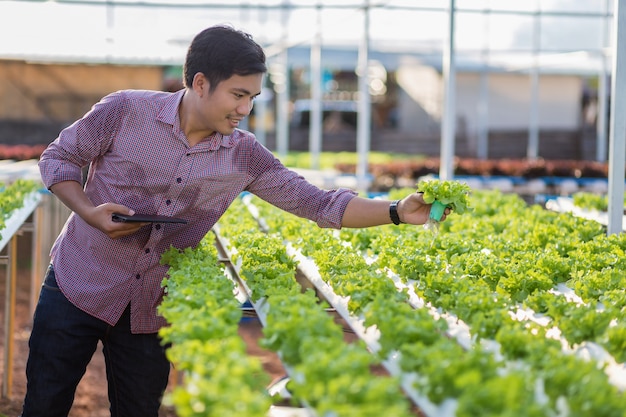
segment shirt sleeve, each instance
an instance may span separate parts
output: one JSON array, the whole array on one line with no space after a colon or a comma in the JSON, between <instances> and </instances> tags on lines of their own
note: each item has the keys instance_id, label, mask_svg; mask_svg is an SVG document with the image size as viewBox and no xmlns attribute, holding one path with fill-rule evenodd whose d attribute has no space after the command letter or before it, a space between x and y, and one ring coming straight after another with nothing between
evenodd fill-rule
<instances>
[{"instance_id":1,"label":"shirt sleeve","mask_svg":"<svg viewBox=\"0 0 626 417\"><path fill-rule=\"evenodd\" d=\"M70 180L82 183L82 168L88 165L94 160L105 153L110 145L121 119L120 114L123 108L123 96L121 92L109 94L93 106L91 110L73 124L61 131L58 137L45 149L40 158L39 167L44 185L48 188L57 183Z\"/></svg>"},{"instance_id":2,"label":"shirt sleeve","mask_svg":"<svg viewBox=\"0 0 626 417\"><path fill-rule=\"evenodd\" d=\"M271 152L261 145L256 143L252 152L250 163L250 174L253 179L247 190L277 207L295 215L314 221L319 227L340 229L343 215L349 201L357 195L355 191L343 188L331 190L323 190L309 182L299 174L285 167Z\"/></svg>"}]
</instances>

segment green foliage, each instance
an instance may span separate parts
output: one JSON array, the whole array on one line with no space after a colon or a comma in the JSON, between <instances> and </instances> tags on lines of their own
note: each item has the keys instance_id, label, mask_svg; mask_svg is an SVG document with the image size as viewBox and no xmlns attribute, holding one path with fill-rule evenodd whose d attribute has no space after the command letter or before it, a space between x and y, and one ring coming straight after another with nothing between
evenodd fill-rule
<instances>
[{"instance_id":1,"label":"green foliage","mask_svg":"<svg viewBox=\"0 0 626 417\"><path fill-rule=\"evenodd\" d=\"M172 247L161 256L161 263L169 265L168 275L163 283L167 294L159 307L159 312L170 325L161 329L160 335L165 343L171 344L167 351L168 358L184 376L183 383L164 399L165 403L174 405L179 417L256 416L265 416L272 402L265 389L268 379L258 359L247 355L245 344L238 335L238 324L241 317L240 305L233 296L234 284L224 274L223 266L219 263L216 249L213 244L213 235L209 234L196 248L188 248L182 251Z\"/></svg>"},{"instance_id":2,"label":"green foliage","mask_svg":"<svg viewBox=\"0 0 626 417\"><path fill-rule=\"evenodd\" d=\"M457 416L555 416L566 410L569 416L623 416L626 397L609 379L601 361L576 354L592 343L602 346L617 362L623 362L626 348L624 279L626 236L607 236L597 223L543 210L537 206L528 207L518 196L496 192L472 192L473 209L441 224L446 237L434 241L420 228L410 227L328 230L317 227L314 223L284 213L257 198L250 199L268 232L263 234L240 203L234 204L220 229L230 238L240 268L254 295L262 294L268 306L268 323L262 344L278 353L294 373L288 387L298 400L305 400L323 416L405 415L406 403L399 400L398 377L373 379L368 367L391 359L416 392L436 406L454 399ZM340 330L327 320L326 304L295 284L295 263L285 250L286 243L315 265L315 271L347 307L352 316L378 337L370 355L362 344L345 345ZM235 319L214 306L222 322ZM216 330L227 332L228 326L215 325ZM191 326L188 333L203 333ZM204 309L202 302L194 308Z\"/></svg>"},{"instance_id":3,"label":"green foliage","mask_svg":"<svg viewBox=\"0 0 626 417\"><path fill-rule=\"evenodd\" d=\"M457 417L487 416L496 417L541 417L552 414L548 405L537 403L534 382L529 374L523 370L512 370L511 372L499 377L489 379L484 382L462 392L459 398Z\"/></svg>"},{"instance_id":4,"label":"green foliage","mask_svg":"<svg viewBox=\"0 0 626 417\"><path fill-rule=\"evenodd\" d=\"M296 280L295 262L287 252L280 235L263 233L254 229L255 222L240 200L236 200L220 221L220 232L227 239L243 278L257 301L268 307L261 346L276 352L291 372L288 387L294 402L306 403L321 416L348 417L352 416L377 417L389 413L397 417L408 416L408 404L400 389L399 381L394 378L373 376L370 368L378 363L378 359L366 350L363 343L345 344L342 329L326 311L327 303L321 301L313 290L303 290ZM342 269L358 266L336 262L332 267ZM315 246L323 251L324 243Z\"/></svg>"},{"instance_id":5,"label":"green foliage","mask_svg":"<svg viewBox=\"0 0 626 417\"><path fill-rule=\"evenodd\" d=\"M321 152L319 156L319 165L321 169L334 169L338 165L356 165L359 160L359 154L355 152ZM377 152L373 151L368 153L368 164L381 164L396 163L399 161L410 161L414 162L425 158L409 154L405 154L382 152ZM288 152L285 156L277 155L286 166L296 168L312 168L311 152Z\"/></svg>"},{"instance_id":6,"label":"green foliage","mask_svg":"<svg viewBox=\"0 0 626 417\"><path fill-rule=\"evenodd\" d=\"M417 190L423 193L424 201L429 204L437 201L452 209L455 213L461 214L470 209L470 205L469 196L471 189L467 184L456 181L430 179L418 181Z\"/></svg>"},{"instance_id":7,"label":"green foliage","mask_svg":"<svg viewBox=\"0 0 626 417\"><path fill-rule=\"evenodd\" d=\"M606 332L606 340L604 345L607 349L620 364L626 362L626 324L624 321L620 321L609 327Z\"/></svg>"},{"instance_id":8,"label":"green foliage","mask_svg":"<svg viewBox=\"0 0 626 417\"><path fill-rule=\"evenodd\" d=\"M618 360L622 357L624 333L616 323L623 321L626 302L623 277L625 239L623 235L606 237L601 226L594 222L546 211L537 206L528 207L517 195L478 191L472 194L473 209L467 214L442 223L446 236L433 242L416 228L400 228L344 229L338 234L346 244L372 260L372 266L395 272L403 282L409 283L420 297L439 311L454 315L468 325L474 342L472 350L477 349L477 341L490 339L499 342L501 354L513 363L523 361L525 378L513 378L511 384L522 387L506 393L527 399L544 377L547 367L561 367L557 359L566 356L574 363L585 364L585 360L566 352L591 341L601 344ZM429 366L432 361L446 364L464 360L464 351L441 347L435 354L429 347L442 342L433 331L421 334L397 316L414 317L407 312L387 306L388 311L396 312L397 328L385 325L385 314L381 314L375 298L363 310L368 323L381 329L381 352L399 351L403 370L416 372L424 385L419 388L428 392L428 398L436 402L448 395L455 397L439 381L441 371ZM485 406L485 415L549 415L555 413L557 398L562 397L570 410L599 410L607 414L623 412L624 408L617 404L624 399L622 393L617 393L604 372L600 371L594 377L594 383L608 388L610 400L603 405L587 396L584 403L570 396L579 394L589 381L580 373L573 373L566 388L548 390L548 403L526 403L520 408L502 406L501 398L507 398L498 380L502 375L487 379L480 385L484 402L494 405L493 411ZM468 388L457 393L458 402L457 415L473 415L473 405L482 401L472 401L476 388ZM565 284L584 299L584 304L576 303L563 295L558 286ZM561 340L556 340L552 326L560 331ZM523 317L528 314L538 317L536 322ZM338 250L325 243L326 250L333 252ZM476 374L469 373L466 378L476 380ZM425 321L415 319L420 326L426 326ZM315 258L323 263L324 254ZM527 312L518 317L518 310ZM388 341L384 335L393 335ZM402 190L400 196L410 191Z\"/></svg>"},{"instance_id":9,"label":"green foliage","mask_svg":"<svg viewBox=\"0 0 626 417\"><path fill-rule=\"evenodd\" d=\"M598 194L587 192L577 192L572 195L572 198L574 205L580 208L588 210L595 210L605 212L608 210L608 203L609 205L608 195L602 194ZM626 193L624 196L624 204L626 207Z\"/></svg>"},{"instance_id":10,"label":"green foliage","mask_svg":"<svg viewBox=\"0 0 626 417\"><path fill-rule=\"evenodd\" d=\"M5 220L11 216L12 212L23 207L25 198L30 194L34 192L39 188L39 184L32 180L18 179L8 185L0 183L0 231L5 227Z\"/></svg>"},{"instance_id":11,"label":"green foliage","mask_svg":"<svg viewBox=\"0 0 626 417\"><path fill-rule=\"evenodd\" d=\"M608 205L608 198L606 195L602 195L584 192L577 192L572 195L574 205L583 209L603 211L607 211Z\"/></svg>"}]
</instances>

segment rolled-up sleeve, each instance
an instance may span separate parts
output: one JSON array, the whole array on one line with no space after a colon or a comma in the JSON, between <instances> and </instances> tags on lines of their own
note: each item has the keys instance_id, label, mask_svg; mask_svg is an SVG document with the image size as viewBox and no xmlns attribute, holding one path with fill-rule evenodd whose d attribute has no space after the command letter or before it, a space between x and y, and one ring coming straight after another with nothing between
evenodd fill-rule
<instances>
[{"instance_id":1,"label":"rolled-up sleeve","mask_svg":"<svg viewBox=\"0 0 626 417\"><path fill-rule=\"evenodd\" d=\"M249 186L248 190L259 197L281 209L298 216L314 221L319 227L340 229L344 212L350 200L357 195L355 191L343 188L331 190L323 190L309 182L299 174L287 168L266 149L260 145L255 145L250 162L251 175L254 179Z\"/></svg>"},{"instance_id":2,"label":"rolled-up sleeve","mask_svg":"<svg viewBox=\"0 0 626 417\"><path fill-rule=\"evenodd\" d=\"M98 103L83 117L61 131L58 137L45 149L40 158L39 165L42 181L48 189L53 185L60 182L69 180L82 182L82 168L86 166L99 156L104 154L110 143L120 121L119 115L123 100L122 94L114 93L104 98Z\"/></svg>"}]
</instances>

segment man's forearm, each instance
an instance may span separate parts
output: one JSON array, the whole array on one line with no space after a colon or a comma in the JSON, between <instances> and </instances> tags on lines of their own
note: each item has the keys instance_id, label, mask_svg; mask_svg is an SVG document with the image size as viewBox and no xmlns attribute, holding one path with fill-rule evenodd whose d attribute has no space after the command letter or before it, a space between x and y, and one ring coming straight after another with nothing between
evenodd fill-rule
<instances>
[{"instance_id":1,"label":"man's forearm","mask_svg":"<svg viewBox=\"0 0 626 417\"><path fill-rule=\"evenodd\" d=\"M71 210L82 217L87 210L94 207L93 203L89 199L85 193L80 183L71 180L57 183L50 187L50 191Z\"/></svg>"},{"instance_id":2,"label":"man's forearm","mask_svg":"<svg viewBox=\"0 0 626 417\"><path fill-rule=\"evenodd\" d=\"M391 208L391 201L358 197L353 198L348 204L344 213L342 220L342 227L356 228L367 227L391 224L393 215L396 224L403 223L415 225L422 225L428 221L431 205L425 202L421 193L415 192L398 201L398 204ZM445 220L446 216L450 213L450 209L446 208L442 217L441 221Z\"/></svg>"},{"instance_id":3,"label":"man's forearm","mask_svg":"<svg viewBox=\"0 0 626 417\"><path fill-rule=\"evenodd\" d=\"M354 228L358 228L376 226L390 224L391 220L389 216L389 201L361 198L363 197L356 197L351 199L347 206L342 219L342 227Z\"/></svg>"}]
</instances>

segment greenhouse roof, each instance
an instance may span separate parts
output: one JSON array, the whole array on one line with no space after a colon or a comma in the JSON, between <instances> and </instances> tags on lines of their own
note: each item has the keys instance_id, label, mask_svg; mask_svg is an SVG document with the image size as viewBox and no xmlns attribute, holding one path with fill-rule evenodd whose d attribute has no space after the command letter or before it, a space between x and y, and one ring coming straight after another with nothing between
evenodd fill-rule
<instances>
[{"instance_id":1,"label":"greenhouse roof","mask_svg":"<svg viewBox=\"0 0 626 417\"><path fill-rule=\"evenodd\" d=\"M7 41L0 43L0 59L14 59L39 62L100 63L136 65L181 65L188 45L196 32L215 24L230 24L249 32L266 48L270 61L287 44L290 63L297 66L308 65L310 46L317 33L321 33L324 65L352 69L356 64L359 46L365 34L364 4L368 4L368 38L370 42L370 58L392 69L409 59L440 69L449 26L448 2L437 0L410 1L406 0L369 1L359 0L327 1L298 0L218 1L189 0L182 2L159 0L78 0L36 1L0 1L0 16L4 17L0 30L0 36ZM612 10L605 0L543 0L539 10L533 9L535 2L472 0L456 0L455 19L456 64L461 71L525 71L538 64L542 72L587 74L600 72L602 51L606 49L608 28L612 19Z\"/></svg>"}]
</instances>

